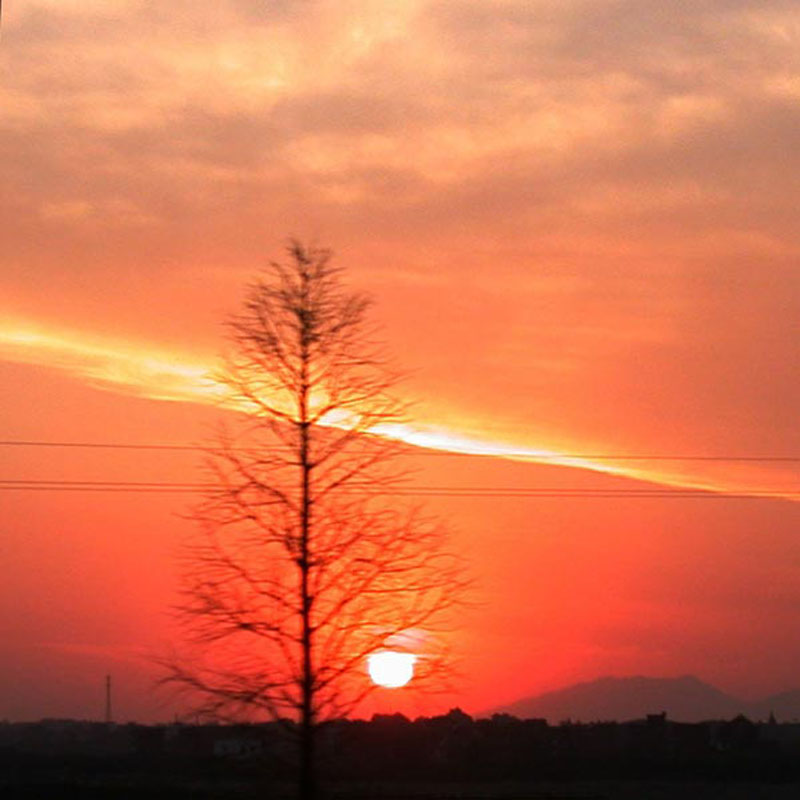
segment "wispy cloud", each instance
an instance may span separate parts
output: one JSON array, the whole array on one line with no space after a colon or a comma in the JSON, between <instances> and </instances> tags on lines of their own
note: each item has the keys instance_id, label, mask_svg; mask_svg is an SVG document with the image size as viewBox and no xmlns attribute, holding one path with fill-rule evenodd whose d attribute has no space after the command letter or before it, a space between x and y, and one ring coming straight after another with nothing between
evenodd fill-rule
<instances>
[{"instance_id":1,"label":"wispy cloud","mask_svg":"<svg viewBox=\"0 0 800 800\"><path fill-rule=\"evenodd\" d=\"M509 441L532 448L790 456L800 450L797 427L800 294L796 133L800 119L800 12L793 0L561 2L458 0L387 3L376 0L225 0L213 4L22 0L4 10L0 136L4 307L35 324L26 333L88 329L74 341L5 342L7 357L62 363L92 380L138 390L152 380L164 397L202 397L176 364L193 363L191 339L211 353L218 306L291 233L316 235L340 250L356 285L373 291L392 346L417 373L409 390L426 401L425 421L460 420L451 435ZM156 355L144 344L154 327L154 307L164 335Z\"/></svg>"},{"instance_id":2,"label":"wispy cloud","mask_svg":"<svg viewBox=\"0 0 800 800\"><path fill-rule=\"evenodd\" d=\"M220 387L211 378L208 366L192 361L184 356L148 350L118 343L104 342L71 333L46 332L37 327L6 323L0 326L0 357L9 361L46 366L61 370L99 386L155 399L209 402L218 401L222 393Z\"/></svg>"},{"instance_id":3,"label":"wispy cloud","mask_svg":"<svg viewBox=\"0 0 800 800\"><path fill-rule=\"evenodd\" d=\"M44 366L61 371L101 389L155 400L197 403L235 411L236 407L228 397L228 389L214 378L215 365L193 359L186 354L155 350L140 345L89 338L77 332L53 332L21 322L0 324L0 359L18 363ZM657 460L648 465L647 460L606 457L599 460L589 454L582 456L576 450L537 446L536 442L514 436L514 429L488 428L480 418L462 418L449 423L429 409L426 416L403 423L381 424L373 433L417 447L444 453L480 456L560 465L610 474L624 475L664 486L700 489L715 492L742 492L777 491L767 472L762 474L752 468L738 475L730 468L721 474L713 469L671 467Z\"/></svg>"}]
</instances>

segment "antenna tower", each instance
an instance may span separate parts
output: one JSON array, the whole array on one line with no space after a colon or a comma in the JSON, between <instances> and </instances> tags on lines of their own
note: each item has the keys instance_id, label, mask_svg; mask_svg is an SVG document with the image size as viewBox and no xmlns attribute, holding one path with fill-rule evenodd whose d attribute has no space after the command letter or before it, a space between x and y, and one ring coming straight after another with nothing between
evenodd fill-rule
<instances>
[{"instance_id":1,"label":"antenna tower","mask_svg":"<svg viewBox=\"0 0 800 800\"><path fill-rule=\"evenodd\" d=\"M111 675L107 675L105 681L105 721L108 725L112 723L112 713L111 690Z\"/></svg>"}]
</instances>

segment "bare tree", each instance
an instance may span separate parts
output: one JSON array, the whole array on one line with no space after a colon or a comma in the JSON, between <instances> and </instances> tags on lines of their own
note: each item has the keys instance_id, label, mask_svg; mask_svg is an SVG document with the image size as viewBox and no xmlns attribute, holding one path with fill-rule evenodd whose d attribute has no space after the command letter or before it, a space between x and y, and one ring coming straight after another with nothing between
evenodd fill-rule
<instances>
[{"instance_id":1,"label":"bare tree","mask_svg":"<svg viewBox=\"0 0 800 800\"><path fill-rule=\"evenodd\" d=\"M383 650L412 652L416 657L414 684L431 685L442 674L446 652L442 634L463 586L459 561L443 549L443 528L400 506L392 494L402 476L397 466L398 444L375 433L379 426L400 420L404 410L391 393L395 381L372 342L365 321L368 300L345 290L328 251L291 242L284 263L274 263L250 289L242 311L228 322L233 348L222 377L246 418L234 434L228 430L209 454L214 485L195 512L200 535L186 556L184 596L178 614L191 640L202 645L203 659L171 664L169 679L203 697L202 711L232 718L245 714L292 720L299 744L299 792L304 800L314 797L316 789L315 733L321 721L349 714L373 687L366 674L367 658Z\"/></svg>"}]
</instances>

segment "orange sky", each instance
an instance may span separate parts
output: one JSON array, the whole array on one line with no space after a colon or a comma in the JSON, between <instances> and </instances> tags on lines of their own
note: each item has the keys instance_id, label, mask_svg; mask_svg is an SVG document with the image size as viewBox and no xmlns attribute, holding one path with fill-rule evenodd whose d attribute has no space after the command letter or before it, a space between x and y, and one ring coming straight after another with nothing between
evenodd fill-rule
<instances>
[{"instance_id":1,"label":"orange sky","mask_svg":"<svg viewBox=\"0 0 800 800\"><path fill-rule=\"evenodd\" d=\"M78 0L19 0L4 6L0 46L0 358L2 439L185 442L203 438L216 389L204 376L222 347L220 322L241 300L243 283L294 234L332 246L352 285L375 296L374 318L401 367L412 370L403 390L417 401L411 428L425 443L474 451L798 457L800 275L797 206L800 12L791 0L725 2L525 1L218 0L211 3ZM465 627L463 704L472 710L598 673L694 673L744 693L787 688L800 665L800 652L788 652L800 594L796 503L762 500L438 499L430 505L455 521L461 547L476 558L489 602ZM172 552L181 534L185 497L2 492L4 555L15 567L1 607L14 610L0 628L0 716L80 715L108 669L128 676L128 712L135 717L148 681L139 657L166 628L155 621L173 592ZM193 469L192 457L1 448L0 477L169 479ZM652 480L732 491L798 492L797 462L610 461L595 462ZM618 480L594 473L462 457L419 459L428 484L534 487Z\"/></svg>"}]
</instances>

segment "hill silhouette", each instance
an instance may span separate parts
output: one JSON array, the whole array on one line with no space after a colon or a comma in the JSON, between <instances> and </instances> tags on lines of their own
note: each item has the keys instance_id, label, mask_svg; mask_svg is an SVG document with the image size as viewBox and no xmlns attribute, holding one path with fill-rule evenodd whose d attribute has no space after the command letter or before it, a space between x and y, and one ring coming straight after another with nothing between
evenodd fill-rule
<instances>
[{"instance_id":1,"label":"hill silhouette","mask_svg":"<svg viewBox=\"0 0 800 800\"><path fill-rule=\"evenodd\" d=\"M575 721L627 720L644 718L648 714L666 712L669 718L677 721L696 722L712 719L730 719L740 713L751 715L762 703L752 705L717 689L693 676L688 675L675 678L633 677L605 677L519 700L495 709L491 713L507 713L520 718L545 718L552 724L568 719ZM800 691L781 695L800 702Z\"/></svg>"},{"instance_id":2,"label":"hill silhouette","mask_svg":"<svg viewBox=\"0 0 800 800\"><path fill-rule=\"evenodd\" d=\"M756 719L767 719L771 713L779 720L784 722L800 720L800 688L772 695L752 704L751 716Z\"/></svg>"}]
</instances>

